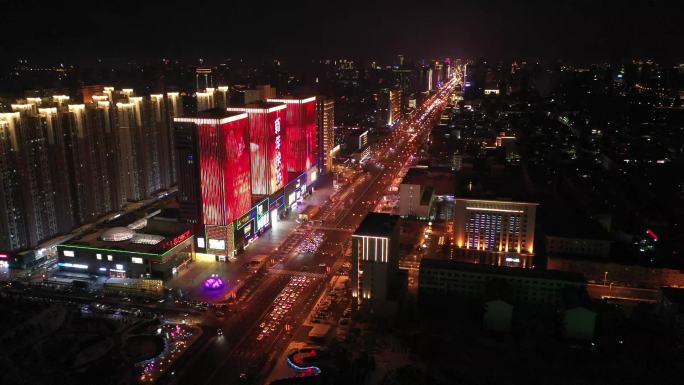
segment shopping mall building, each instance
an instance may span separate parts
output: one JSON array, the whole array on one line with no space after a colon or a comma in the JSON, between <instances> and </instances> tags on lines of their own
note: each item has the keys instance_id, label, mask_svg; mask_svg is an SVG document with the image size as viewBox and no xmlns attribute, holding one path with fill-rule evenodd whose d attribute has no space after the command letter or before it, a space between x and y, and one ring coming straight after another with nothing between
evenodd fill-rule
<instances>
[{"instance_id":1,"label":"shopping mall building","mask_svg":"<svg viewBox=\"0 0 684 385\"><path fill-rule=\"evenodd\" d=\"M225 110L213 109L174 119L179 178L179 201L185 221L195 224L195 248L203 259L222 261L236 254L282 218L311 191L312 185L317 180L316 100L314 96L308 98L270 99L266 102L251 103L243 107L230 107Z\"/></svg>"}]
</instances>

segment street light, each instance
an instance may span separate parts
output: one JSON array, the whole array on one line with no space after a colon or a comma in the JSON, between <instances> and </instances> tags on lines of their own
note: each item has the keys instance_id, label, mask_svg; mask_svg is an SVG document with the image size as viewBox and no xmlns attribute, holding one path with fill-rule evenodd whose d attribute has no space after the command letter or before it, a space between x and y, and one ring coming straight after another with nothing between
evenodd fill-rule
<instances>
[{"instance_id":1,"label":"street light","mask_svg":"<svg viewBox=\"0 0 684 385\"><path fill-rule=\"evenodd\" d=\"M608 285L607 284L607 277L608 273L606 270L604 273L604 286Z\"/></svg>"}]
</instances>

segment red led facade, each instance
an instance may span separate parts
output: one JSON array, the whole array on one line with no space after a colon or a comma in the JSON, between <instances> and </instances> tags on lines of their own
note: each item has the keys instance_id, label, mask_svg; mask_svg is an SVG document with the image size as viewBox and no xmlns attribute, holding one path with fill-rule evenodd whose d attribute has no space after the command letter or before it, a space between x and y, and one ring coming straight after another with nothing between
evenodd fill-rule
<instances>
[{"instance_id":1,"label":"red led facade","mask_svg":"<svg viewBox=\"0 0 684 385\"><path fill-rule=\"evenodd\" d=\"M317 145L316 110L316 101L314 96L309 98L297 98L269 99L269 102L278 102L287 104L286 117L287 128L286 143L286 152L284 156L288 173L300 173L310 168L316 163Z\"/></svg>"},{"instance_id":2,"label":"red led facade","mask_svg":"<svg viewBox=\"0 0 684 385\"><path fill-rule=\"evenodd\" d=\"M302 111L302 124L305 133L307 146L306 151L305 169L301 171L307 170L316 164L317 154L317 146L318 142L317 137L316 108L316 101L314 97L313 100L302 103L301 107Z\"/></svg>"},{"instance_id":3,"label":"red led facade","mask_svg":"<svg viewBox=\"0 0 684 385\"><path fill-rule=\"evenodd\" d=\"M250 163L248 121L245 114L228 115L220 119L195 119L198 127L200 170L203 218L204 224L213 225L228 225L245 212L251 208L250 169Z\"/></svg>"},{"instance_id":4,"label":"red led facade","mask_svg":"<svg viewBox=\"0 0 684 385\"><path fill-rule=\"evenodd\" d=\"M256 195L269 195L277 191L287 183L286 152L286 122L285 105L274 103L260 103L256 106L250 105L244 108L229 107L227 111L247 112L249 117L249 133L251 176L251 194Z\"/></svg>"}]
</instances>

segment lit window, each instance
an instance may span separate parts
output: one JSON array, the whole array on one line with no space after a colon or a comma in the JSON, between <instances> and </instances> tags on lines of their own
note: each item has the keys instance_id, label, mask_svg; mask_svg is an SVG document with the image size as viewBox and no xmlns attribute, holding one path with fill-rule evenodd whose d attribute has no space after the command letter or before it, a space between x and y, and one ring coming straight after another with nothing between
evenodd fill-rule
<instances>
[{"instance_id":1,"label":"lit window","mask_svg":"<svg viewBox=\"0 0 684 385\"><path fill-rule=\"evenodd\" d=\"M96 253L96 259L98 260L102 260L102 254L98 253L97 255Z\"/></svg>"},{"instance_id":2,"label":"lit window","mask_svg":"<svg viewBox=\"0 0 684 385\"><path fill-rule=\"evenodd\" d=\"M74 257L75 255L74 251L70 250L64 250L63 253L64 256L67 257Z\"/></svg>"},{"instance_id":3,"label":"lit window","mask_svg":"<svg viewBox=\"0 0 684 385\"><path fill-rule=\"evenodd\" d=\"M209 239L209 248L212 249L225 249L225 242L226 241L222 240Z\"/></svg>"},{"instance_id":4,"label":"lit window","mask_svg":"<svg viewBox=\"0 0 684 385\"><path fill-rule=\"evenodd\" d=\"M109 261L113 261L113 256L111 255L107 255L107 260Z\"/></svg>"},{"instance_id":5,"label":"lit window","mask_svg":"<svg viewBox=\"0 0 684 385\"><path fill-rule=\"evenodd\" d=\"M121 270L123 270L123 265L121 264L116 264L115 267L116 265L116 269Z\"/></svg>"},{"instance_id":6,"label":"lit window","mask_svg":"<svg viewBox=\"0 0 684 385\"><path fill-rule=\"evenodd\" d=\"M198 237L197 240L197 247L202 248L206 247L205 246L205 238L201 237Z\"/></svg>"},{"instance_id":7,"label":"lit window","mask_svg":"<svg viewBox=\"0 0 684 385\"><path fill-rule=\"evenodd\" d=\"M131 259L132 263L139 264L143 264L143 258L137 257L132 257Z\"/></svg>"}]
</instances>

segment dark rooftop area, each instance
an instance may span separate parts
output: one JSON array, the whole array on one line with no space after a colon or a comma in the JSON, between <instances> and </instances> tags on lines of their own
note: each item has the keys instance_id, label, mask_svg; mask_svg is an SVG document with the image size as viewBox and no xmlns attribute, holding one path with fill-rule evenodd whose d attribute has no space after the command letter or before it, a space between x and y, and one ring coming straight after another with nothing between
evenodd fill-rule
<instances>
[{"instance_id":1,"label":"dark rooftop area","mask_svg":"<svg viewBox=\"0 0 684 385\"><path fill-rule=\"evenodd\" d=\"M369 212L354 233L358 235L388 235L392 233L398 224L399 216L383 213Z\"/></svg>"},{"instance_id":2,"label":"dark rooftop area","mask_svg":"<svg viewBox=\"0 0 684 385\"><path fill-rule=\"evenodd\" d=\"M516 276L543 279L550 279L571 281L578 282L586 282L585 277L580 273L556 270L550 270L532 269L508 267L496 266L485 264L474 264L450 260L446 260L423 258L420 265L420 269L427 268L438 268L489 274L495 274Z\"/></svg>"},{"instance_id":3,"label":"dark rooftop area","mask_svg":"<svg viewBox=\"0 0 684 385\"><path fill-rule=\"evenodd\" d=\"M213 108L202 111L189 113L183 117L195 118L216 119L222 119L227 118L241 114L241 112L229 112L224 109L220 108Z\"/></svg>"}]
</instances>

